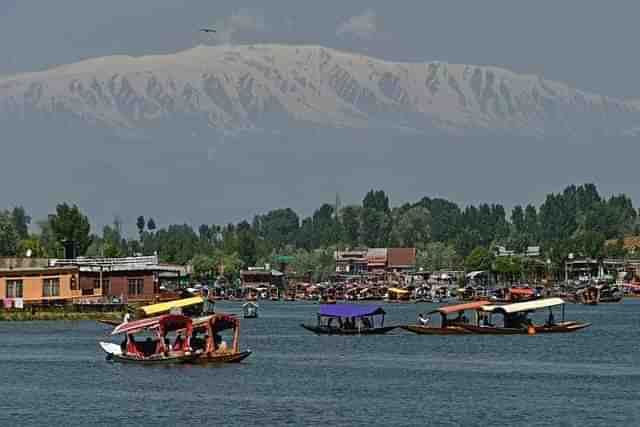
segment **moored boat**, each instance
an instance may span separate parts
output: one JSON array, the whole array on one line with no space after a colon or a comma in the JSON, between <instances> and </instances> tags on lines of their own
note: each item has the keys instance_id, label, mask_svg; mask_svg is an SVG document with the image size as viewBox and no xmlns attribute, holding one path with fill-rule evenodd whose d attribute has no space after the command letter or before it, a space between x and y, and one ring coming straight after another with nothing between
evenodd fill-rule
<instances>
[{"instance_id":1,"label":"moored boat","mask_svg":"<svg viewBox=\"0 0 640 427\"><path fill-rule=\"evenodd\" d=\"M445 306L433 311L427 313L427 317L437 313L441 315L440 326L433 326L429 324L403 325L401 329L418 334L429 335L456 335L469 334L470 332L462 326L470 322L464 312L469 311L474 312L474 316L477 320L477 311L486 305L491 303L485 300L475 302ZM447 317L452 314L457 314L457 318L451 319ZM427 323L431 320L426 320Z\"/></svg>"},{"instance_id":2,"label":"moored boat","mask_svg":"<svg viewBox=\"0 0 640 427\"><path fill-rule=\"evenodd\" d=\"M396 328L396 326L384 326L384 318L386 313L382 307L377 306L346 304L337 304L335 305L321 305L317 318L317 325L311 325L301 324L303 328L317 334L330 335L375 335L384 334ZM376 322L376 318L381 320Z\"/></svg>"}]
</instances>

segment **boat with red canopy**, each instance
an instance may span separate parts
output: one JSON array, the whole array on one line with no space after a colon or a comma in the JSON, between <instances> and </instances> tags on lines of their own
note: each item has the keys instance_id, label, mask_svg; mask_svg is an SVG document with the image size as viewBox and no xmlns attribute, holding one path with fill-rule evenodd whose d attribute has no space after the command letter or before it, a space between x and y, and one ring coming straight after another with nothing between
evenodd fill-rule
<instances>
[{"instance_id":1,"label":"boat with red canopy","mask_svg":"<svg viewBox=\"0 0 640 427\"><path fill-rule=\"evenodd\" d=\"M193 324L191 318L181 315L168 314L161 316L126 322L119 325L112 331L111 336L125 334L125 339L120 345L106 342L100 342L100 346L107 354L107 359L119 362L149 364L183 363L192 361L200 356L202 352L193 352L190 343L193 331ZM147 336L144 341L140 341L135 338L139 335ZM176 335L172 345L171 340L172 334Z\"/></svg>"},{"instance_id":2,"label":"boat with red canopy","mask_svg":"<svg viewBox=\"0 0 640 427\"><path fill-rule=\"evenodd\" d=\"M382 307L370 305L338 304L332 305L321 305L317 318L317 325L311 325L301 324L301 326L306 329L317 334L336 335L359 335L384 334L396 328L396 326L384 326L384 318L386 313Z\"/></svg>"},{"instance_id":3,"label":"boat with red canopy","mask_svg":"<svg viewBox=\"0 0 640 427\"><path fill-rule=\"evenodd\" d=\"M465 312L470 311L474 312L474 322L477 322L477 311L490 302L484 300L469 303L459 304L440 307L436 310L427 313L428 318L424 320L425 324L409 325L404 325L400 328L417 334L434 335L458 335L471 333L462 325L469 323L469 319L465 316ZM430 325L430 316L435 314L440 314L440 326L436 326ZM450 319L449 316L457 313L457 317Z\"/></svg>"},{"instance_id":4,"label":"boat with red canopy","mask_svg":"<svg viewBox=\"0 0 640 427\"><path fill-rule=\"evenodd\" d=\"M216 314L193 320L193 335L191 341L193 350L200 353L197 362L235 363L242 361L253 353L249 350L241 351L239 342L240 330L240 320L235 316L228 314ZM220 333L227 330L231 330L233 335L231 346L229 347L226 342L222 340Z\"/></svg>"}]
</instances>

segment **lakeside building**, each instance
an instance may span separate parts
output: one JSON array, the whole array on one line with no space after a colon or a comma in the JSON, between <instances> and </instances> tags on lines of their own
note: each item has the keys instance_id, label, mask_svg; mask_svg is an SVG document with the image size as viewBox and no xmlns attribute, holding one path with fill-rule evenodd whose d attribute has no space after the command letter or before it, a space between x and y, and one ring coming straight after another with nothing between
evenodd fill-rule
<instances>
[{"instance_id":1,"label":"lakeside building","mask_svg":"<svg viewBox=\"0 0 640 427\"><path fill-rule=\"evenodd\" d=\"M101 303L115 301L126 302L143 302L152 301L160 295L163 282L179 284L181 275L185 273L185 267L159 264L157 256L149 257L53 259L48 259L46 265L41 261L32 262L27 259L5 259L0 268L0 298L4 300L17 300L18 305L27 304ZM32 263L34 267L20 267Z\"/></svg>"},{"instance_id":2,"label":"lakeside building","mask_svg":"<svg viewBox=\"0 0 640 427\"><path fill-rule=\"evenodd\" d=\"M271 269L268 265L264 267L250 267L249 269L240 271L240 277L241 289L244 291L275 287L280 289L284 288L284 275L282 272Z\"/></svg>"},{"instance_id":3,"label":"lakeside building","mask_svg":"<svg viewBox=\"0 0 640 427\"><path fill-rule=\"evenodd\" d=\"M605 259L601 260L592 258L577 258L569 260L565 264L565 276L566 280L580 281L584 282L597 279L601 279L618 280L618 276L626 271L629 271L629 267L633 265L633 261L629 260L627 261L620 259Z\"/></svg>"},{"instance_id":4,"label":"lakeside building","mask_svg":"<svg viewBox=\"0 0 640 427\"><path fill-rule=\"evenodd\" d=\"M334 251L334 257L336 264L336 273L344 275L383 274L386 273L407 273L415 270L417 253L416 248L371 248L364 250Z\"/></svg>"},{"instance_id":5,"label":"lakeside building","mask_svg":"<svg viewBox=\"0 0 640 427\"><path fill-rule=\"evenodd\" d=\"M340 274L355 275L364 274L368 271L367 252L366 250L353 250L349 251L337 251L334 253L334 257L336 264L336 273Z\"/></svg>"},{"instance_id":6,"label":"lakeside building","mask_svg":"<svg viewBox=\"0 0 640 427\"><path fill-rule=\"evenodd\" d=\"M66 266L62 267L36 267L0 269L0 297L3 301L5 307L13 307L20 308L25 305L55 303L68 303L81 297L82 293L79 284L79 268L74 266Z\"/></svg>"}]
</instances>

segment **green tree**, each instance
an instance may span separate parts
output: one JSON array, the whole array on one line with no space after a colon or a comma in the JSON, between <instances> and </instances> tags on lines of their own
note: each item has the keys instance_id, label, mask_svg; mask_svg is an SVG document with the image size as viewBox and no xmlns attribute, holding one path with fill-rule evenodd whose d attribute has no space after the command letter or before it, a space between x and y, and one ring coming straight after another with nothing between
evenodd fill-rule
<instances>
[{"instance_id":1,"label":"green tree","mask_svg":"<svg viewBox=\"0 0 640 427\"><path fill-rule=\"evenodd\" d=\"M20 239L18 231L16 228L10 213L6 212L0 212L0 256L16 256Z\"/></svg>"},{"instance_id":2,"label":"green tree","mask_svg":"<svg viewBox=\"0 0 640 427\"><path fill-rule=\"evenodd\" d=\"M462 222L462 214L458 205L445 199L434 199L424 198L417 204L429 210L431 217L431 221L430 228L432 240L442 242L450 242L455 240L461 230Z\"/></svg>"},{"instance_id":3,"label":"green tree","mask_svg":"<svg viewBox=\"0 0 640 427\"><path fill-rule=\"evenodd\" d=\"M238 251L238 255L244 266L248 267L255 265L257 258L256 237L249 223L244 221L237 226Z\"/></svg>"},{"instance_id":4,"label":"green tree","mask_svg":"<svg viewBox=\"0 0 640 427\"><path fill-rule=\"evenodd\" d=\"M341 216L343 235L343 242L347 245L351 247L357 246L360 242L361 216L362 212L362 208L358 206L347 206L342 209Z\"/></svg>"},{"instance_id":5,"label":"green tree","mask_svg":"<svg viewBox=\"0 0 640 427\"><path fill-rule=\"evenodd\" d=\"M39 237L39 244L43 252L43 256L47 257L56 258L62 256L62 244L57 238L55 234L51 225L51 219L50 217L46 220L42 220L37 223L40 230Z\"/></svg>"},{"instance_id":6,"label":"green tree","mask_svg":"<svg viewBox=\"0 0 640 427\"><path fill-rule=\"evenodd\" d=\"M524 211L522 206L518 205L513 208L511 215L511 221L515 232L519 235L525 233L525 224Z\"/></svg>"},{"instance_id":7,"label":"green tree","mask_svg":"<svg viewBox=\"0 0 640 427\"><path fill-rule=\"evenodd\" d=\"M495 272L498 273L502 280L512 283L517 280L520 276L522 272L522 263L519 257L504 256L500 256L495 258L494 265Z\"/></svg>"},{"instance_id":8,"label":"green tree","mask_svg":"<svg viewBox=\"0 0 640 427\"><path fill-rule=\"evenodd\" d=\"M397 245L403 247L416 247L417 244L422 244L427 243L430 239L430 234L431 214L427 209L421 206L410 207L403 212L401 211L395 219L392 231L392 241Z\"/></svg>"},{"instance_id":9,"label":"green tree","mask_svg":"<svg viewBox=\"0 0 640 427\"><path fill-rule=\"evenodd\" d=\"M215 277L217 270L216 260L210 255L199 254L194 256L191 262L195 279L201 281L211 278Z\"/></svg>"},{"instance_id":10,"label":"green tree","mask_svg":"<svg viewBox=\"0 0 640 427\"><path fill-rule=\"evenodd\" d=\"M58 241L73 241L77 243L79 248L79 254L84 255L91 242L90 237L90 225L88 217L84 215L76 205L70 206L65 203L56 206L56 214L50 216L50 225Z\"/></svg>"},{"instance_id":11,"label":"green tree","mask_svg":"<svg viewBox=\"0 0 640 427\"><path fill-rule=\"evenodd\" d=\"M366 195L363 201L362 222L362 240L365 245L369 247L382 247L386 246L389 240L389 236L391 229L391 223L389 201L384 191L376 191L370 190Z\"/></svg>"},{"instance_id":12,"label":"green tree","mask_svg":"<svg viewBox=\"0 0 640 427\"><path fill-rule=\"evenodd\" d=\"M426 271L453 270L461 268L462 264L462 258L457 254L453 245L440 242L431 242L420 246L419 245L417 252L416 266Z\"/></svg>"},{"instance_id":13,"label":"green tree","mask_svg":"<svg viewBox=\"0 0 640 427\"><path fill-rule=\"evenodd\" d=\"M254 229L257 236L271 243L277 249L281 249L287 244L293 243L297 235L300 224L298 215L290 208L273 210L264 215L259 215L254 218Z\"/></svg>"},{"instance_id":14,"label":"green tree","mask_svg":"<svg viewBox=\"0 0 640 427\"><path fill-rule=\"evenodd\" d=\"M147 223L147 229L151 232L155 231L156 229L156 223L154 219L150 217Z\"/></svg>"},{"instance_id":15,"label":"green tree","mask_svg":"<svg viewBox=\"0 0 640 427\"><path fill-rule=\"evenodd\" d=\"M308 251L304 249L299 249L295 252L292 267L298 274L303 275L309 274L314 281L320 281L327 280L335 271L335 265L334 252L335 248L324 248L322 249L316 249Z\"/></svg>"},{"instance_id":16,"label":"green tree","mask_svg":"<svg viewBox=\"0 0 640 427\"><path fill-rule=\"evenodd\" d=\"M28 253L30 253L32 257L40 258L42 257L46 257L47 254L45 253L44 249L41 245L40 237L36 235L32 235L27 238L20 241L18 247L18 255L24 256Z\"/></svg>"},{"instance_id":17,"label":"green tree","mask_svg":"<svg viewBox=\"0 0 640 427\"><path fill-rule=\"evenodd\" d=\"M14 207L11 212L11 218L17 233L20 239L27 239L29 236L29 232L28 228L31 222L31 217L27 215L25 209L22 207Z\"/></svg>"},{"instance_id":18,"label":"green tree","mask_svg":"<svg viewBox=\"0 0 640 427\"><path fill-rule=\"evenodd\" d=\"M469 271L491 270L491 268L494 257L492 253L487 248L483 247L476 247L471 253L465 260L465 268Z\"/></svg>"},{"instance_id":19,"label":"green tree","mask_svg":"<svg viewBox=\"0 0 640 427\"><path fill-rule=\"evenodd\" d=\"M145 229L146 222L144 216L140 216L137 218L136 225L139 233L140 239L141 242L142 240L142 236Z\"/></svg>"}]
</instances>

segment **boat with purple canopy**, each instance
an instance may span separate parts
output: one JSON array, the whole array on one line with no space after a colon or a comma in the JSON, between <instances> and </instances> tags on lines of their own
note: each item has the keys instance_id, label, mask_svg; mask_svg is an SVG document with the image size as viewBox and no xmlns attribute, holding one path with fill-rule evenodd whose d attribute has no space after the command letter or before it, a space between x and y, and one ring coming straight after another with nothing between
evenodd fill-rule
<instances>
[{"instance_id":1,"label":"boat with purple canopy","mask_svg":"<svg viewBox=\"0 0 640 427\"><path fill-rule=\"evenodd\" d=\"M330 305L321 305L317 317L317 325L300 325L305 329L317 334L330 335L365 335L384 334L396 328L396 326L384 326L384 319L386 313L382 307L373 305L334 304Z\"/></svg>"}]
</instances>

